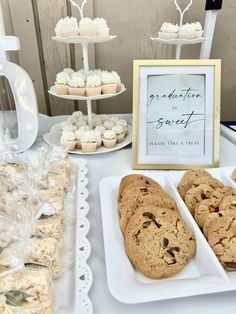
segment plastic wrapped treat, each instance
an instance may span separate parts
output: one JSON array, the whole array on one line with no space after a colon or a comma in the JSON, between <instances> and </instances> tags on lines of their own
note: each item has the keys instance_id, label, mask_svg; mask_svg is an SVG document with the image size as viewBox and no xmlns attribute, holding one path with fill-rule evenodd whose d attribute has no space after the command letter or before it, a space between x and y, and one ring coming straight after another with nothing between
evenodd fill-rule
<instances>
[{"instance_id":1,"label":"plastic wrapped treat","mask_svg":"<svg viewBox=\"0 0 236 314\"><path fill-rule=\"evenodd\" d=\"M60 218L55 215L51 216L48 216L42 215L38 221L36 222L35 231L35 235L37 236L44 237L48 237L53 238L59 241L60 241L64 238L63 237L62 231L63 232Z\"/></svg>"},{"instance_id":2,"label":"plastic wrapped treat","mask_svg":"<svg viewBox=\"0 0 236 314\"><path fill-rule=\"evenodd\" d=\"M13 273L0 277L0 313L3 314L15 313L24 314L53 314L53 289L52 278L50 272L47 268L37 266L36 268L31 266L32 267L26 267L21 270L13 272Z\"/></svg>"}]
</instances>

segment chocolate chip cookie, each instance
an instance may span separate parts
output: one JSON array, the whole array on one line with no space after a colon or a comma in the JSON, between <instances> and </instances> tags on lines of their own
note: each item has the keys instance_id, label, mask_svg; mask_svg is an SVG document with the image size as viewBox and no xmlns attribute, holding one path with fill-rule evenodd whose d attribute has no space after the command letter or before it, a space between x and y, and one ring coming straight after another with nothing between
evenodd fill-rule
<instances>
[{"instance_id":1,"label":"chocolate chip cookie","mask_svg":"<svg viewBox=\"0 0 236 314\"><path fill-rule=\"evenodd\" d=\"M188 190L185 196L185 203L192 215L194 216L195 212L195 210L202 201L206 199L209 199L214 189L208 185L206 184L200 184L199 186L192 188Z\"/></svg>"},{"instance_id":2,"label":"chocolate chip cookie","mask_svg":"<svg viewBox=\"0 0 236 314\"><path fill-rule=\"evenodd\" d=\"M219 211L220 200L215 198L211 198L202 201L195 210L195 212L194 217L197 223L200 228L203 228L209 214L217 212Z\"/></svg>"},{"instance_id":3,"label":"chocolate chip cookie","mask_svg":"<svg viewBox=\"0 0 236 314\"><path fill-rule=\"evenodd\" d=\"M236 270L236 216L232 216L226 215L228 216L219 217L212 220L209 226L208 231L208 241L213 250L221 263L226 269L231 270Z\"/></svg>"},{"instance_id":4,"label":"chocolate chip cookie","mask_svg":"<svg viewBox=\"0 0 236 314\"><path fill-rule=\"evenodd\" d=\"M121 201L119 204L119 209L121 218L120 219L120 227L123 234L124 235L129 220L136 210L142 207L149 205L153 205L157 207L163 207L168 208L174 210L178 210L175 202L164 190L154 186L148 186L150 187L142 186L136 186L131 189L128 189L123 196Z\"/></svg>"},{"instance_id":5,"label":"chocolate chip cookie","mask_svg":"<svg viewBox=\"0 0 236 314\"><path fill-rule=\"evenodd\" d=\"M211 177L211 176L206 170L202 169L193 169L186 171L179 183L177 189L182 198L184 199L185 197L186 192L191 188L194 181L199 177L206 176Z\"/></svg>"},{"instance_id":6,"label":"chocolate chip cookie","mask_svg":"<svg viewBox=\"0 0 236 314\"><path fill-rule=\"evenodd\" d=\"M219 188L223 188L224 186L225 185L218 180L218 179L208 176L202 176L198 178L193 182L192 187L192 188L195 187L199 186L201 184L206 184L213 188L214 189Z\"/></svg>"},{"instance_id":7,"label":"chocolate chip cookie","mask_svg":"<svg viewBox=\"0 0 236 314\"><path fill-rule=\"evenodd\" d=\"M126 247L126 252L132 263L140 272L153 279L158 279L170 277L180 272L193 256L196 248L195 239L193 234L185 225L176 212L169 209L147 206L146 208L138 209L130 219L126 231L125 241Z\"/></svg>"},{"instance_id":8,"label":"chocolate chip cookie","mask_svg":"<svg viewBox=\"0 0 236 314\"><path fill-rule=\"evenodd\" d=\"M120 183L119 190L119 198L118 196L119 201L121 200L124 193L129 186L138 181L139 181L141 185L143 183L147 185L153 185L151 184L158 185L161 189L161 187L157 182L150 178L146 176L139 174L131 174L122 178Z\"/></svg>"},{"instance_id":9,"label":"chocolate chip cookie","mask_svg":"<svg viewBox=\"0 0 236 314\"><path fill-rule=\"evenodd\" d=\"M234 182L236 182L236 170L235 168L231 176L231 177Z\"/></svg>"}]
</instances>

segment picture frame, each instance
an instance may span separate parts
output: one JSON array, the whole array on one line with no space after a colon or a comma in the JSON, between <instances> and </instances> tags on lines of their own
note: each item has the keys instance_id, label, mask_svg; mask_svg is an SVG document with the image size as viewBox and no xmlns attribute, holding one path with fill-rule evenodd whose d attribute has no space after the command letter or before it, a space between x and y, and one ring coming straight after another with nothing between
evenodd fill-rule
<instances>
[{"instance_id":1,"label":"picture frame","mask_svg":"<svg viewBox=\"0 0 236 314\"><path fill-rule=\"evenodd\" d=\"M133 136L132 161L133 169L181 169L202 168L219 167L220 108L221 60L197 60L134 60L133 69Z\"/></svg>"}]
</instances>

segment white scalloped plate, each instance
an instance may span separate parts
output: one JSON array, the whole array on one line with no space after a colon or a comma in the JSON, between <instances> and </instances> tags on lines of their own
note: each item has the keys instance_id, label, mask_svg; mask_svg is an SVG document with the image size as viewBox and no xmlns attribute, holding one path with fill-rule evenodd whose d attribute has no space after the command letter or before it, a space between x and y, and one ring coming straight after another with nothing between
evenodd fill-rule
<instances>
[{"instance_id":1,"label":"white scalloped plate","mask_svg":"<svg viewBox=\"0 0 236 314\"><path fill-rule=\"evenodd\" d=\"M87 155L100 154L107 153L118 150L128 145L132 142L132 129L131 125L128 125L128 129L129 133L128 135L122 143L116 144L116 146L112 148L107 148L103 147L103 146L99 148L94 152L86 153L82 152L82 150L76 150L70 151L68 152L72 154ZM45 142L52 146L60 146L60 142L61 132L60 127L61 123L58 123L53 126L50 130L50 132L43 135L43 140L44 138Z\"/></svg>"},{"instance_id":2,"label":"white scalloped plate","mask_svg":"<svg viewBox=\"0 0 236 314\"><path fill-rule=\"evenodd\" d=\"M91 246L86 236L90 229L90 225L86 216L89 210L89 206L86 200L89 194L86 188L87 184L88 184L86 162L85 160L76 159L72 161L74 169L73 173L74 177L73 180L76 184L74 191L68 194L65 199L65 210L68 223L64 235L65 251L62 257L64 265L64 273L61 278L55 282L54 295L54 303L55 313L60 314L75 314L79 313L84 314L93 314L93 307L91 301L88 296L88 293L91 287L93 279L92 272L87 263L87 260L91 253Z\"/></svg>"},{"instance_id":3,"label":"white scalloped plate","mask_svg":"<svg viewBox=\"0 0 236 314\"><path fill-rule=\"evenodd\" d=\"M102 43L113 40L114 39L118 37L115 35L110 35L108 36L95 36L91 37L87 36L78 36L64 37L60 37L56 36L52 37L53 40L61 43L68 44L83 44Z\"/></svg>"},{"instance_id":4,"label":"white scalloped plate","mask_svg":"<svg viewBox=\"0 0 236 314\"><path fill-rule=\"evenodd\" d=\"M69 100L98 100L110 98L114 97L119 95L125 91L126 91L124 84L121 84L121 91L114 94L101 94L94 96L87 97L85 96L66 95L58 95L55 90L55 86L52 86L48 92L50 94L56 97Z\"/></svg>"},{"instance_id":5,"label":"white scalloped plate","mask_svg":"<svg viewBox=\"0 0 236 314\"><path fill-rule=\"evenodd\" d=\"M191 45L201 43L205 41L207 39L202 37L201 38L191 39L178 39L180 38L174 39L164 39L157 37L158 38L152 37L151 36L151 40L154 41L166 44L177 45Z\"/></svg>"}]
</instances>

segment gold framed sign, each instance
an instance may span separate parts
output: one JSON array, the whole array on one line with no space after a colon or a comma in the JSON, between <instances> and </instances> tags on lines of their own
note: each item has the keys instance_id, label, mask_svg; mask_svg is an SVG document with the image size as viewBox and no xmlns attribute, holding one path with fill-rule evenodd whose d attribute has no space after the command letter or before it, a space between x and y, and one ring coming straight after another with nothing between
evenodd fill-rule
<instances>
[{"instance_id":1,"label":"gold framed sign","mask_svg":"<svg viewBox=\"0 0 236 314\"><path fill-rule=\"evenodd\" d=\"M184 169L202 167L206 168L219 166L219 146L220 124L220 96L221 60L134 60L133 100L133 169Z\"/></svg>"}]
</instances>

